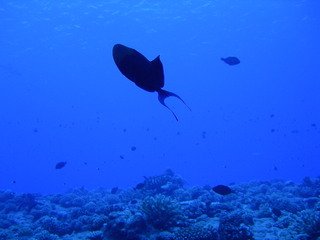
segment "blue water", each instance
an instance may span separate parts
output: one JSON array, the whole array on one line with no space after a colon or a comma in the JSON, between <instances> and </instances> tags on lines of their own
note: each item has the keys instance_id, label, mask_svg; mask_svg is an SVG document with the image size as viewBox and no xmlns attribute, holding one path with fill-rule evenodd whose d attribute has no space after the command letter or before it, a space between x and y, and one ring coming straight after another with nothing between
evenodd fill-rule
<instances>
[{"instance_id":1,"label":"blue water","mask_svg":"<svg viewBox=\"0 0 320 240\"><path fill-rule=\"evenodd\" d=\"M19 192L57 193L75 187L96 188L100 186L129 188L144 180L143 176L161 174L168 168L183 176L189 185L220 184L238 183L253 180L268 180L278 178L299 182L306 176L314 177L320 174L320 43L320 2L315 0L277 0L155 1L81 1L44 1L36 0L24 1L12 0L0 2L0 189L10 189ZM137 50L151 60L159 55L164 66L165 78L165 89L179 94L193 110L189 110L178 100L170 97L166 102L179 118L178 123L169 111L158 102L156 93L149 93L137 87L120 73L112 58L112 48L117 42ZM220 57L237 56L241 61L240 65L230 66L222 62ZM62 161L68 162L64 168L56 170L55 164Z\"/></svg>"}]
</instances>

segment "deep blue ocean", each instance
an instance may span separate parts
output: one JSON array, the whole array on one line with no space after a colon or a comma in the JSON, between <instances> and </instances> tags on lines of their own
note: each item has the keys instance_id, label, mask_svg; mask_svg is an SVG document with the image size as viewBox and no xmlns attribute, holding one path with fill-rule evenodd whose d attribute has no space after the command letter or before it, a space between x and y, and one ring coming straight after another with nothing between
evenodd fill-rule
<instances>
[{"instance_id":1,"label":"deep blue ocean","mask_svg":"<svg viewBox=\"0 0 320 240\"><path fill-rule=\"evenodd\" d=\"M101 1L67 0L57 1L35 0L2 0L0 6L0 189L10 189L16 192L60 193L74 187L97 188L132 188L146 177L161 174L169 168L184 178L189 186L239 183L254 180L284 179L299 182L306 176L315 177L320 175L320 0L258 0L173 1L119 0ZM176 98L168 98L166 102L178 117L178 122L170 112L158 102L157 94L145 91L123 76L117 68L112 57L112 47L118 43L136 49L151 61L159 55L164 67L165 83L164 89L178 94L190 107L192 111ZM238 57L241 63L232 67L219 59L230 56ZM63 169L54 168L58 162L67 162Z\"/></svg>"}]
</instances>

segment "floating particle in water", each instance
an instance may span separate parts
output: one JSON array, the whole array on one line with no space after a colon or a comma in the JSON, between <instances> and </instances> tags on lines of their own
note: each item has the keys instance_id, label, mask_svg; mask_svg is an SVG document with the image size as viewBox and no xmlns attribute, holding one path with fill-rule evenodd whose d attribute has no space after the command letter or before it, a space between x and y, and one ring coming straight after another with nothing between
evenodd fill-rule
<instances>
[{"instance_id":1,"label":"floating particle in water","mask_svg":"<svg viewBox=\"0 0 320 240\"><path fill-rule=\"evenodd\" d=\"M120 155L120 158L123 159L124 159L124 155Z\"/></svg>"},{"instance_id":2,"label":"floating particle in water","mask_svg":"<svg viewBox=\"0 0 320 240\"><path fill-rule=\"evenodd\" d=\"M131 149L131 151L136 151L136 147L134 146L132 146Z\"/></svg>"},{"instance_id":3,"label":"floating particle in water","mask_svg":"<svg viewBox=\"0 0 320 240\"><path fill-rule=\"evenodd\" d=\"M36 128L34 128L33 131L34 133L38 133L38 129Z\"/></svg>"},{"instance_id":4,"label":"floating particle in water","mask_svg":"<svg viewBox=\"0 0 320 240\"><path fill-rule=\"evenodd\" d=\"M60 169L64 167L65 167L65 166L67 162L66 161L64 162L58 162L55 167L56 169Z\"/></svg>"},{"instance_id":5,"label":"floating particle in water","mask_svg":"<svg viewBox=\"0 0 320 240\"><path fill-rule=\"evenodd\" d=\"M270 114L270 118L274 118L276 116L274 114Z\"/></svg>"}]
</instances>

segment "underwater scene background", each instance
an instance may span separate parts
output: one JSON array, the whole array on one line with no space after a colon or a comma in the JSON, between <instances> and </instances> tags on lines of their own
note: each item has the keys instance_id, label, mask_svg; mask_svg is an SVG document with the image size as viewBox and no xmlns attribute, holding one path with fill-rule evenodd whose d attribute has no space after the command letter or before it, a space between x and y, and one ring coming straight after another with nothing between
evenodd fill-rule
<instances>
[{"instance_id":1,"label":"underwater scene background","mask_svg":"<svg viewBox=\"0 0 320 240\"><path fill-rule=\"evenodd\" d=\"M0 239L239 239L317 239L320 235L319 193L320 147L320 44L320 2L315 0L281 0L149 1L145 0L71 1L10 0L0 2L0 191L0 231ZM167 98L166 103L177 115L179 122L157 101L157 94L142 90L120 73L112 57L112 47L119 43L137 50L151 61L159 55L164 68L165 84L164 89L178 94L192 110L175 98ZM220 184L230 186L234 192L225 196L216 193L210 188ZM159 223L155 221L159 216L153 206L159 204L172 216ZM220 58L238 57L241 63L229 66ZM234 226L224 225L234 220ZM122 230L131 228L133 232Z\"/></svg>"}]
</instances>

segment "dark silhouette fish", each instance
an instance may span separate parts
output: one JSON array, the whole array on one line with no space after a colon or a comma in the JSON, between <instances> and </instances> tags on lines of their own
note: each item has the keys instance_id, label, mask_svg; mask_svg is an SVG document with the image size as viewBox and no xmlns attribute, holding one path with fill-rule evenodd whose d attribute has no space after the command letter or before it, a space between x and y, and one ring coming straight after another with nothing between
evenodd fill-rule
<instances>
[{"instance_id":1,"label":"dark silhouette fish","mask_svg":"<svg viewBox=\"0 0 320 240\"><path fill-rule=\"evenodd\" d=\"M273 214L277 217L280 217L282 214L281 210L278 208L272 208L272 210L271 210Z\"/></svg>"},{"instance_id":2,"label":"dark silhouette fish","mask_svg":"<svg viewBox=\"0 0 320 240\"><path fill-rule=\"evenodd\" d=\"M139 185L138 183L134 189L135 190L139 190L145 187L145 183L139 183Z\"/></svg>"},{"instance_id":3,"label":"dark silhouette fish","mask_svg":"<svg viewBox=\"0 0 320 240\"><path fill-rule=\"evenodd\" d=\"M40 203L37 201L36 200L37 195L33 194L26 193L28 194L23 194L19 197L21 197L18 202L20 202L20 206L19 204L18 209L20 211L25 209L29 214L31 210L38 205L42 205L44 204Z\"/></svg>"},{"instance_id":4,"label":"dark silhouette fish","mask_svg":"<svg viewBox=\"0 0 320 240\"><path fill-rule=\"evenodd\" d=\"M57 163L55 167L56 169L60 169L64 167L65 166L67 162L61 162Z\"/></svg>"},{"instance_id":5,"label":"dark silhouette fish","mask_svg":"<svg viewBox=\"0 0 320 240\"><path fill-rule=\"evenodd\" d=\"M211 189L215 192L221 195L227 195L231 193L234 193L234 191L230 188L228 186L222 185L218 185L213 188Z\"/></svg>"},{"instance_id":6,"label":"dark silhouette fish","mask_svg":"<svg viewBox=\"0 0 320 240\"><path fill-rule=\"evenodd\" d=\"M221 60L230 65L236 65L240 63L240 60L236 57L229 57L225 58L221 58Z\"/></svg>"},{"instance_id":7,"label":"dark silhouette fish","mask_svg":"<svg viewBox=\"0 0 320 240\"><path fill-rule=\"evenodd\" d=\"M111 194L116 194L118 192L119 188L117 187L115 187L111 189Z\"/></svg>"},{"instance_id":8,"label":"dark silhouette fish","mask_svg":"<svg viewBox=\"0 0 320 240\"><path fill-rule=\"evenodd\" d=\"M116 44L113 48L113 57L116 64L121 73L126 77L133 82L139 87L147 91L152 92L157 92L160 103L170 110L176 119L178 119L172 110L165 104L164 100L168 97L172 96L179 99L189 108L181 98L176 94L162 89L164 86L164 77L163 66L160 60L160 56L156 57L154 60L150 61L144 56L140 53L134 49L125 46L120 44Z\"/></svg>"}]
</instances>

